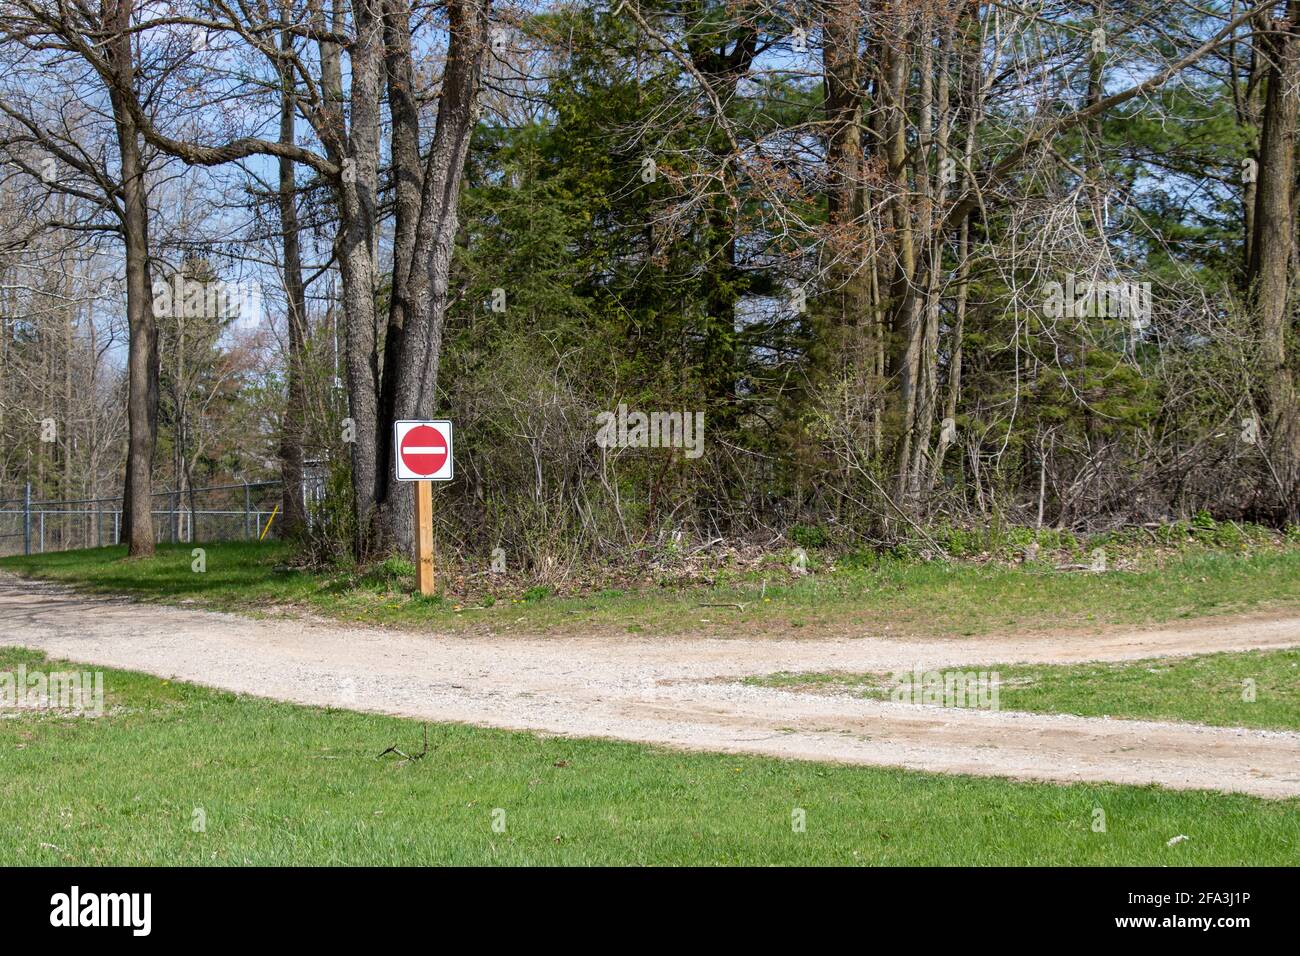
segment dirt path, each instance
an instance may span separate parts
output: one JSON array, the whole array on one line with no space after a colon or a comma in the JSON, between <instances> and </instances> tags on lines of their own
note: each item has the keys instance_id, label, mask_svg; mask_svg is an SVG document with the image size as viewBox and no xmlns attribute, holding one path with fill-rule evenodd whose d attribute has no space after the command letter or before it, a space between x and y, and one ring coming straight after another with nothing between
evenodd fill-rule
<instances>
[{"instance_id":1,"label":"dirt path","mask_svg":"<svg viewBox=\"0 0 1300 956\"><path fill-rule=\"evenodd\" d=\"M1236 791L1271 797L1300 796L1300 734L1152 722L925 707L745 686L738 678L777 671L904 670L1001 663L1118 660L1230 650L1300 646L1300 616L1265 616L1131 632L1004 639L903 640L872 637L826 640L513 638L447 637L285 620L268 621L71 594L56 586L0 576L0 643L36 648L73 661L129 669L270 698L487 726L630 740L696 749L1058 781L1103 781Z\"/></svg>"}]
</instances>

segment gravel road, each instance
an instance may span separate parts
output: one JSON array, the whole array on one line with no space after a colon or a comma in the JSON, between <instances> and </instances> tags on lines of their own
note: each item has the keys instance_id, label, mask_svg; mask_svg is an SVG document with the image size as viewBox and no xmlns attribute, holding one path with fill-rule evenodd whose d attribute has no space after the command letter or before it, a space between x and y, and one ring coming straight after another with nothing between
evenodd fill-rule
<instances>
[{"instance_id":1,"label":"gravel road","mask_svg":"<svg viewBox=\"0 0 1300 956\"><path fill-rule=\"evenodd\" d=\"M1274 614L1130 631L951 640L897 639L871 635L831 639L492 637L421 634L292 619L259 619L75 594L61 587L0 574L0 644L25 646L76 662L129 669L263 697L428 719L568 735L614 738L692 749L1066 782L1101 781L1242 792L1268 797L1300 796L1300 734L1169 723L920 706L742 685L740 678L780 671L893 671L1015 663L1109 661L1232 650L1300 646L1300 616Z\"/></svg>"}]
</instances>

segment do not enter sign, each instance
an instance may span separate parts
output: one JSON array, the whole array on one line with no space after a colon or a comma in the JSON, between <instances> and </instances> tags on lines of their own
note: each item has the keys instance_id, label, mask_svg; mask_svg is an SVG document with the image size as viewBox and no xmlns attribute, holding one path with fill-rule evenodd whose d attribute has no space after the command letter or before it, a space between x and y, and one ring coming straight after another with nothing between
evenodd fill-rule
<instances>
[{"instance_id":1,"label":"do not enter sign","mask_svg":"<svg viewBox=\"0 0 1300 956\"><path fill-rule=\"evenodd\" d=\"M439 430L430 425L421 424L411 429L400 439L400 455L404 468L424 478L437 473L447 461L449 448L445 438Z\"/></svg>"},{"instance_id":2,"label":"do not enter sign","mask_svg":"<svg viewBox=\"0 0 1300 956\"><path fill-rule=\"evenodd\" d=\"M400 481L440 481L451 480L454 476L452 423L448 421L397 421L395 425L396 479Z\"/></svg>"}]
</instances>

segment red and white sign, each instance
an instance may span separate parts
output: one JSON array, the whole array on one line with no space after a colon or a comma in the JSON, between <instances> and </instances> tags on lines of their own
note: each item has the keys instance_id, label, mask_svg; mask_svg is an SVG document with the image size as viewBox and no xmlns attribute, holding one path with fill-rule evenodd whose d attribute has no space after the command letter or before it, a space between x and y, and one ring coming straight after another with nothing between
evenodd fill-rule
<instances>
[{"instance_id":1,"label":"red and white sign","mask_svg":"<svg viewBox=\"0 0 1300 956\"><path fill-rule=\"evenodd\" d=\"M396 479L400 481L419 481L423 480L446 481L454 478L453 445L453 430L451 421L397 421L395 425L394 446L397 450L396 461Z\"/></svg>"}]
</instances>

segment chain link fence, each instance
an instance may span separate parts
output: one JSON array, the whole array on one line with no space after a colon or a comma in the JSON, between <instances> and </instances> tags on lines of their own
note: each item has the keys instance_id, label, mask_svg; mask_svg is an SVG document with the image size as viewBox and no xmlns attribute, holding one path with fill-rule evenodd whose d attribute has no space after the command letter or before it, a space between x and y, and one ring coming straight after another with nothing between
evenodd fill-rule
<instances>
[{"instance_id":1,"label":"chain link fence","mask_svg":"<svg viewBox=\"0 0 1300 956\"><path fill-rule=\"evenodd\" d=\"M266 535L273 526L281 504L281 480L220 485L180 491L163 491L152 494L152 509L157 543L186 543L206 541L258 540ZM29 485L23 498L0 500L0 556L111 546L123 542L122 497L63 500L33 500ZM323 496L323 481L310 477L301 489L310 523L313 506Z\"/></svg>"}]
</instances>

